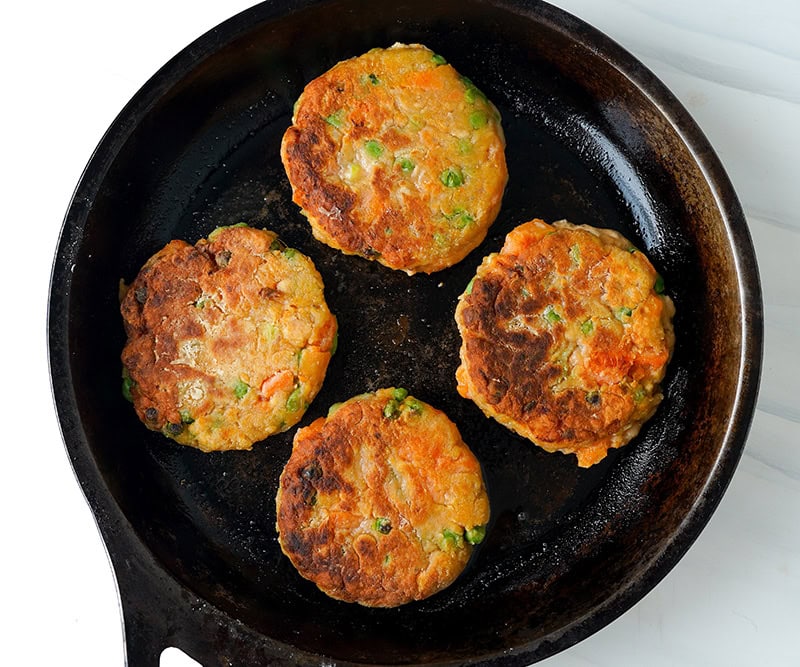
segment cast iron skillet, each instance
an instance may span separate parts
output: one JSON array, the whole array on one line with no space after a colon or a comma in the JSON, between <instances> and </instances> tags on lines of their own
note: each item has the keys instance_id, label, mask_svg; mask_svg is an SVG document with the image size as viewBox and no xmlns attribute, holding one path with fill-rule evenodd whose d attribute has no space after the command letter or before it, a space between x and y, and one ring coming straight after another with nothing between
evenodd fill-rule
<instances>
[{"instance_id":1,"label":"cast iron skillet","mask_svg":"<svg viewBox=\"0 0 800 667\"><path fill-rule=\"evenodd\" d=\"M206 665L307 664L529 664L572 645L625 612L663 577L696 538L719 501L740 457L755 402L761 360L762 308L753 249L736 195L703 134L662 84L627 52L586 24L544 3L410 0L379 4L364 0L319 1L267 1L225 22L183 50L139 91L106 133L81 179L66 216L52 275L49 321L50 360L55 399L69 456L106 543L118 579L129 665L156 665L162 648L175 645ZM301 423L306 425L336 401L383 386L399 385L450 414L484 466L492 507L488 536L464 574L450 589L422 602L391 610L371 610L330 600L298 576L276 545L274 500L277 478L290 452L293 430L244 452L203 454L145 430L121 395L119 355L124 339L118 308L118 281L132 279L144 261L173 237L194 242L217 226L243 221L273 229L315 261L325 281L328 302L340 321L340 344L322 391ZM666 380L666 399L636 441L589 470L580 470L571 456L545 454L481 415L454 391L459 340L453 319L455 303L484 254L498 249L510 228L535 216L617 228L651 256L676 304L677 347ZM358 258L344 256L315 242L291 198L277 152L295 100L305 83L340 60L395 41L420 42L442 54L496 103L504 117L510 178L501 213L484 244L459 265L432 276L408 276Z\"/></svg>"}]
</instances>

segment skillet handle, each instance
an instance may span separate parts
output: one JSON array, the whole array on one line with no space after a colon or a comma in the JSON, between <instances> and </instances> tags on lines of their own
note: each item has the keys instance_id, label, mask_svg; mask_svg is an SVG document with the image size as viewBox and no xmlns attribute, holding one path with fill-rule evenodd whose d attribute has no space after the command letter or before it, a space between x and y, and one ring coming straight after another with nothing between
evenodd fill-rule
<instances>
[{"instance_id":1,"label":"skillet handle","mask_svg":"<svg viewBox=\"0 0 800 667\"><path fill-rule=\"evenodd\" d=\"M116 576L124 629L125 667L159 667L162 652L169 647L176 647L205 667L223 667L231 664L228 658L237 654L238 649L251 643L250 639L242 639L237 632L232 636L229 628L231 621L212 606L207 604L181 585L155 562L151 554L126 534L127 547L116 552L111 549L113 568ZM254 657L244 655L241 664L272 664L273 655L269 650Z\"/></svg>"},{"instance_id":2,"label":"skillet handle","mask_svg":"<svg viewBox=\"0 0 800 667\"><path fill-rule=\"evenodd\" d=\"M170 645L169 632L167 626L169 616L166 615L163 598L156 589L160 587L152 580L153 572L145 572L146 568L138 559L126 558L115 567L124 631L125 667L159 667L161 652Z\"/></svg>"},{"instance_id":3,"label":"skillet handle","mask_svg":"<svg viewBox=\"0 0 800 667\"><path fill-rule=\"evenodd\" d=\"M133 621L126 619L124 623L125 627L125 667L159 667L161 653L166 647L160 640L157 633L140 621Z\"/></svg>"},{"instance_id":4,"label":"skillet handle","mask_svg":"<svg viewBox=\"0 0 800 667\"><path fill-rule=\"evenodd\" d=\"M238 622L184 586L157 561L154 556L137 537L129 523L121 521L117 524L107 524L104 536L117 584L124 630L125 654L125 667L159 667L162 652L169 647L176 647L204 667L226 667L232 664L253 665L296 666L299 660L295 652L265 637Z\"/></svg>"}]
</instances>

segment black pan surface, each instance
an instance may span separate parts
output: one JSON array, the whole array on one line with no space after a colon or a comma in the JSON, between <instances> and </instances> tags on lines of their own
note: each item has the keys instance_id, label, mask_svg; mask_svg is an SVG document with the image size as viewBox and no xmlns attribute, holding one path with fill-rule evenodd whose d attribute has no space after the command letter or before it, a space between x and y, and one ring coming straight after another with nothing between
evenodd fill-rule
<instances>
[{"instance_id":1,"label":"black pan surface","mask_svg":"<svg viewBox=\"0 0 800 667\"><path fill-rule=\"evenodd\" d=\"M339 0L332 2L265 2L217 27L176 56L131 101L105 135L79 183L65 221L52 275L49 328L54 393L67 449L106 542L119 581L129 665L156 665L161 649L175 644L205 664L530 664L565 648L597 630L633 605L670 570L700 532L722 496L743 448L757 390L761 349L761 299L753 250L736 196L704 136L668 91L634 58L588 25L544 3ZM256 445L252 451L205 454L170 442L142 426L120 393L120 352L124 341L117 296L119 279L130 281L147 258L174 237L194 242L217 226L240 222L269 228L313 259L325 280L327 301L339 320L341 338L323 388L300 425L308 424L335 402L382 386L398 385L449 413L483 465L492 507L490 530L466 571L451 588L425 601L390 610L372 610L330 600L298 576L277 545L274 501L279 475L289 455L295 429ZM460 341L453 317L456 301L484 255L499 249L508 230L534 217L616 228L649 254L675 302L677 343L659 412L632 443L586 471L571 456L544 453L490 420L454 391ZM303 85L340 60L395 41L423 43L442 55L487 94L502 112L510 177L501 213L484 243L461 263L440 273L410 277L362 259L345 256L316 242L294 203L279 159L279 144Z\"/></svg>"}]
</instances>

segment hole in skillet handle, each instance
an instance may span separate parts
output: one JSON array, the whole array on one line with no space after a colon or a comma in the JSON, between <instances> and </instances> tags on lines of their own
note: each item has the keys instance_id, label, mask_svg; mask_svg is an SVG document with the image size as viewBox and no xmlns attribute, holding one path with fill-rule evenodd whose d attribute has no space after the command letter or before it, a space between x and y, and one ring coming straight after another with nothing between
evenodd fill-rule
<instances>
[{"instance_id":1,"label":"hole in skillet handle","mask_svg":"<svg viewBox=\"0 0 800 667\"><path fill-rule=\"evenodd\" d=\"M202 665L188 656L188 655L179 649L174 647L168 647L160 654L159 667L205 667Z\"/></svg>"}]
</instances>

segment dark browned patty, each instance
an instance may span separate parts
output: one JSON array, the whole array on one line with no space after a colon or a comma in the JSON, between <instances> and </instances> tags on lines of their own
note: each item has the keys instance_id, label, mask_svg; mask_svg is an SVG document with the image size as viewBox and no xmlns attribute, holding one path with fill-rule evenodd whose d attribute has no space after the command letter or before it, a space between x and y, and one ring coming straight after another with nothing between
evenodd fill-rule
<instances>
[{"instance_id":1,"label":"dark browned patty","mask_svg":"<svg viewBox=\"0 0 800 667\"><path fill-rule=\"evenodd\" d=\"M440 411L412 397L400 389L388 388L353 398L331 409L328 418L321 418L296 433L291 456L281 476L277 500L277 527L281 547L300 573L332 598L374 607L391 607L428 597L452 583L463 570L475 544L482 540L489 515L489 504L479 463L461 438L456 426Z\"/></svg>"},{"instance_id":2,"label":"dark browned patty","mask_svg":"<svg viewBox=\"0 0 800 667\"><path fill-rule=\"evenodd\" d=\"M617 232L561 222L550 225L538 219L516 227L508 236L501 252L485 258L469 288L460 299L455 316L462 336L461 365L457 370L458 390L465 398L471 398L484 412L546 450L577 454L579 466L590 466L605 457L608 449L626 444L638 433L642 424L653 415L662 397L660 384L675 341L671 321L674 311L671 300L662 293L663 283L648 259Z\"/></svg>"},{"instance_id":3,"label":"dark browned patty","mask_svg":"<svg viewBox=\"0 0 800 667\"><path fill-rule=\"evenodd\" d=\"M275 233L243 226L220 228L194 246L175 239L147 261L122 298L121 311L128 340L122 352L125 390L143 424L179 442L205 450L249 449L253 443L296 424L322 385L338 327L325 302L322 280L310 259L280 243Z\"/></svg>"}]
</instances>

